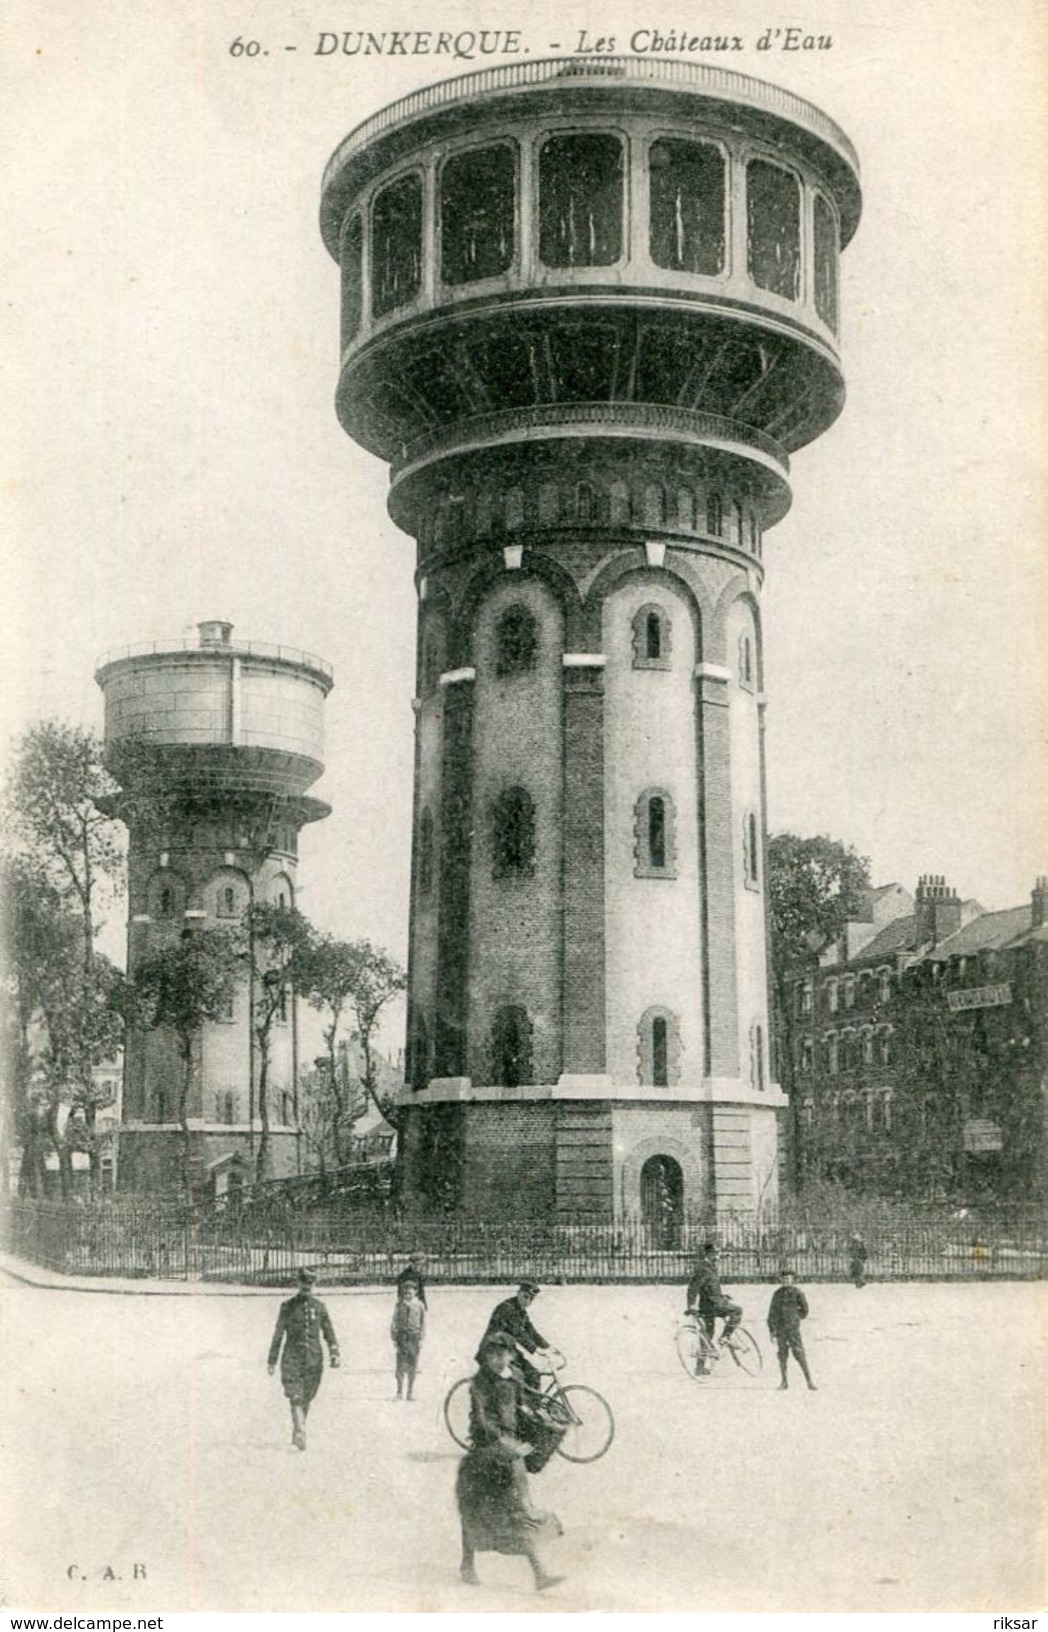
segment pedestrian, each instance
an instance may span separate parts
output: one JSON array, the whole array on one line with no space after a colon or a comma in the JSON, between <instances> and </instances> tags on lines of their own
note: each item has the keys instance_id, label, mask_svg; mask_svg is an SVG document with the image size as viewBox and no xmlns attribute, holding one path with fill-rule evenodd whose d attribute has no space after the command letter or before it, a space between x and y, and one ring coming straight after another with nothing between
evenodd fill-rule
<instances>
[{"instance_id":1,"label":"pedestrian","mask_svg":"<svg viewBox=\"0 0 1048 1632\"><path fill-rule=\"evenodd\" d=\"M418 1299L423 1307L427 1309L426 1285L423 1267L424 1260L421 1255L416 1253L411 1255L406 1266L402 1269L396 1280L396 1285L398 1297L402 1294L403 1288L409 1283L415 1286Z\"/></svg>"},{"instance_id":2,"label":"pedestrian","mask_svg":"<svg viewBox=\"0 0 1048 1632\"><path fill-rule=\"evenodd\" d=\"M563 1532L555 1515L539 1511L532 1504L525 1464L531 1444L519 1434L522 1386L509 1367L515 1348L512 1337L497 1331L482 1339L478 1369L470 1384L470 1435L472 1448L459 1466L456 1482L456 1496L460 1519L462 1550L460 1574L465 1584L478 1585L475 1558L477 1552L489 1551L528 1557L537 1590L547 1590L564 1578L547 1570L539 1549L543 1540Z\"/></svg>"},{"instance_id":3,"label":"pedestrian","mask_svg":"<svg viewBox=\"0 0 1048 1632\"><path fill-rule=\"evenodd\" d=\"M811 1377L800 1327L801 1323L810 1313L805 1293L794 1283L794 1277L790 1268L783 1268L779 1277L780 1284L772 1296L767 1317L768 1330L776 1344L781 1378L780 1391L788 1388L787 1366L789 1353L792 1353L804 1376L808 1389L814 1391L816 1387Z\"/></svg>"},{"instance_id":4,"label":"pedestrian","mask_svg":"<svg viewBox=\"0 0 1048 1632\"><path fill-rule=\"evenodd\" d=\"M868 1250L862 1236L854 1232L850 1237L848 1246L849 1262L848 1274L856 1288L862 1288L866 1285L865 1270L869 1255Z\"/></svg>"},{"instance_id":5,"label":"pedestrian","mask_svg":"<svg viewBox=\"0 0 1048 1632\"><path fill-rule=\"evenodd\" d=\"M405 1386L407 1400L412 1400L425 1324L426 1308L414 1280L407 1279L399 1289L391 1324L391 1337L395 1347L396 1399L403 1399Z\"/></svg>"},{"instance_id":6,"label":"pedestrian","mask_svg":"<svg viewBox=\"0 0 1048 1632\"><path fill-rule=\"evenodd\" d=\"M292 1443L300 1451L306 1450L305 1422L323 1374L323 1354L321 1335L327 1344L331 1366L336 1369L340 1363L338 1343L327 1308L313 1293L316 1276L314 1271L303 1267L297 1274L298 1292L281 1305L268 1357L268 1372L273 1375L279 1358L283 1390L289 1402L292 1421Z\"/></svg>"}]
</instances>

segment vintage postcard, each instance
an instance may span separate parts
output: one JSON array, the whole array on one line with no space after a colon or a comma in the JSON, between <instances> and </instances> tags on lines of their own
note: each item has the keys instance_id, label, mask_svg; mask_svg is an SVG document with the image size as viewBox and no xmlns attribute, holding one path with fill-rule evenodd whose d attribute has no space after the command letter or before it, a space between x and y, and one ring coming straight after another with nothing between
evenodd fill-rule
<instances>
[{"instance_id":1,"label":"vintage postcard","mask_svg":"<svg viewBox=\"0 0 1048 1632\"><path fill-rule=\"evenodd\" d=\"M7 923L3 1261L5 1508L0 1602L13 1615L153 1618L169 1613L974 1612L1021 1627L1044 1606L1048 1086L1045 239L1046 21L1037 0L818 0L793 12L763 0L538 4L305 0L88 6L14 3L5 28L5 599L0 667ZM60 775L16 778L42 722L105 738L121 847L73 908L56 823L39 839ZM861 906L803 945L807 973L771 968L773 841L820 835L867 860ZM85 927L91 1003L70 1020L61 960ZM181 1009L170 1005L177 957L195 959ZM337 1007L336 940L358 959Z\"/></svg>"}]
</instances>

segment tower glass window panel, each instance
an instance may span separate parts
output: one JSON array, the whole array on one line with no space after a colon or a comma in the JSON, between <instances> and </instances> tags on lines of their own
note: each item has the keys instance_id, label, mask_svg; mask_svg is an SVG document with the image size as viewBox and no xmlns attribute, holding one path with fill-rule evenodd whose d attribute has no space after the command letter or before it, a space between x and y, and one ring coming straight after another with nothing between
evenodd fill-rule
<instances>
[{"instance_id":1,"label":"tower glass window panel","mask_svg":"<svg viewBox=\"0 0 1048 1632\"><path fill-rule=\"evenodd\" d=\"M838 326L838 230L835 216L827 200L818 192L814 198L813 221L814 275L814 298L817 313L835 333Z\"/></svg>"},{"instance_id":2,"label":"tower glass window panel","mask_svg":"<svg viewBox=\"0 0 1048 1632\"><path fill-rule=\"evenodd\" d=\"M363 268L363 226L361 217L355 214L348 223L344 235L341 256L342 296L342 347L352 342L359 330L362 317L363 290L362 286Z\"/></svg>"},{"instance_id":3,"label":"tower glass window panel","mask_svg":"<svg viewBox=\"0 0 1048 1632\"><path fill-rule=\"evenodd\" d=\"M382 189L375 198L372 214L371 254L372 309L376 317L382 316L410 302L418 293L421 281L422 241L422 186L419 176L410 173Z\"/></svg>"},{"instance_id":4,"label":"tower glass window panel","mask_svg":"<svg viewBox=\"0 0 1048 1632\"><path fill-rule=\"evenodd\" d=\"M649 245L652 262L662 268L713 276L722 272L725 262L725 169L723 155L712 144L661 138L652 144L649 161L650 185Z\"/></svg>"},{"instance_id":5,"label":"tower glass window panel","mask_svg":"<svg viewBox=\"0 0 1048 1632\"><path fill-rule=\"evenodd\" d=\"M756 158L750 161L746 169L747 189L748 272L751 278L758 287L790 300L798 299L800 284L800 190L796 176L778 166Z\"/></svg>"},{"instance_id":6,"label":"tower glass window panel","mask_svg":"<svg viewBox=\"0 0 1048 1632\"><path fill-rule=\"evenodd\" d=\"M662 656L662 620L658 612L651 611L647 614L645 622L645 655L650 660L659 660Z\"/></svg>"},{"instance_id":7,"label":"tower glass window panel","mask_svg":"<svg viewBox=\"0 0 1048 1632\"><path fill-rule=\"evenodd\" d=\"M514 257L515 159L512 148L500 144L453 155L442 168L440 188L441 220L441 277L446 284L456 285L498 276L508 271Z\"/></svg>"},{"instance_id":8,"label":"tower glass window panel","mask_svg":"<svg viewBox=\"0 0 1048 1632\"><path fill-rule=\"evenodd\" d=\"M613 265L622 254L624 173L622 141L610 134L579 133L550 137L542 146L539 157L539 246L542 263L552 268Z\"/></svg>"}]
</instances>

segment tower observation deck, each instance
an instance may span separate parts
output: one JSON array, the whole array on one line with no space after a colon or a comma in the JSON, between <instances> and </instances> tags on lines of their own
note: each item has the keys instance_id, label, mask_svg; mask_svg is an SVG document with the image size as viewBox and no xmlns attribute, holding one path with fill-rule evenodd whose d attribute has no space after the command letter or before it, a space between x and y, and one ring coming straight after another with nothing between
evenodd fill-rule
<instances>
[{"instance_id":1,"label":"tower observation deck","mask_svg":"<svg viewBox=\"0 0 1048 1632\"><path fill-rule=\"evenodd\" d=\"M769 84L718 69L646 58L515 63L446 81L391 105L349 134L324 172L320 229L341 270L341 344L336 410L347 433L391 465L389 514L416 541L419 611L405 1179L418 1204L670 1221L748 1208L774 1193L781 1094L772 1082L768 1050L761 594L764 536L790 505L789 456L833 423L845 399L839 352L839 259L861 211L857 160L847 137L819 109Z\"/></svg>"}]
</instances>

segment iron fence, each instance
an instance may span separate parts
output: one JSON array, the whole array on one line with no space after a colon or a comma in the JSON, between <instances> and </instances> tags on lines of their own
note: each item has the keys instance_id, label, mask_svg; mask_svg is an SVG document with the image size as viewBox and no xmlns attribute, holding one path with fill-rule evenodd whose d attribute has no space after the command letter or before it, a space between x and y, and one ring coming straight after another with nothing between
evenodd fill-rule
<instances>
[{"instance_id":1,"label":"iron fence","mask_svg":"<svg viewBox=\"0 0 1048 1632\"><path fill-rule=\"evenodd\" d=\"M303 1210L280 1197L221 1211L127 1201L69 1203L19 1199L9 1207L2 1235L9 1252L65 1274L281 1285L292 1281L298 1267L311 1266L325 1284L383 1284L395 1276L411 1252L424 1255L427 1277L435 1283L510 1283L525 1274L547 1282L662 1282L686 1279L705 1240L718 1242L721 1275L726 1284L771 1280L785 1263L805 1282L842 1280L849 1275L851 1226L834 1219L767 1224L746 1216L660 1228L640 1221L524 1221L396 1216L390 1207ZM1048 1277L1048 1230L1043 1213L1016 1213L997 1219L903 1217L865 1231L867 1279L1035 1279Z\"/></svg>"}]
</instances>

